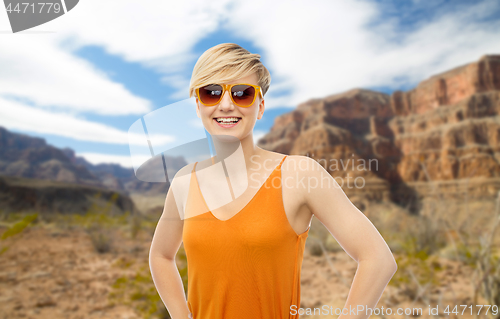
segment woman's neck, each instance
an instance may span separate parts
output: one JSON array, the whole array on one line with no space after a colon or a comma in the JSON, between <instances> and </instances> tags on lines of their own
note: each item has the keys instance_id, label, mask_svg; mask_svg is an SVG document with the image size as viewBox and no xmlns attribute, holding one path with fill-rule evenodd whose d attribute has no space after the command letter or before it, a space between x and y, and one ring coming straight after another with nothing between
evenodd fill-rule
<instances>
[{"instance_id":1,"label":"woman's neck","mask_svg":"<svg viewBox=\"0 0 500 319\"><path fill-rule=\"evenodd\" d=\"M250 162L252 158L262 155L262 149L255 145L253 141L253 133L250 133L244 138L240 140L234 137L225 135L212 137L215 149L216 156L215 157L215 162L225 159L234 154L246 163Z\"/></svg>"}]
</instances>

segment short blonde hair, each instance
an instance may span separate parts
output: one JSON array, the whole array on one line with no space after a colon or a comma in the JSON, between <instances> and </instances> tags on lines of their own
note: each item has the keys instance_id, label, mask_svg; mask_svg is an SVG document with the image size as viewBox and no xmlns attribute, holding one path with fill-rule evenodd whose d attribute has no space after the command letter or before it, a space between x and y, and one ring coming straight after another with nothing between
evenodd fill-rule
<instances>
[{"instance_id":1,"label":"short blonde hair","mask_svg":"<svg viewBox=\"0 0 500 319\"><path fill-rule=\"evenodd\" d=\"M201 55L194 67L190 83L189 92L189 97L196 96L195 89L214 83L223 83L236 80L250 75L256 72L258 79L258 84L261 88L263 97L269 89L271 78L270 74L266 67L260 61L260 55L251 53L237 44L231 43L222 43L207 50Z\"/></svg>"}]
</instances>

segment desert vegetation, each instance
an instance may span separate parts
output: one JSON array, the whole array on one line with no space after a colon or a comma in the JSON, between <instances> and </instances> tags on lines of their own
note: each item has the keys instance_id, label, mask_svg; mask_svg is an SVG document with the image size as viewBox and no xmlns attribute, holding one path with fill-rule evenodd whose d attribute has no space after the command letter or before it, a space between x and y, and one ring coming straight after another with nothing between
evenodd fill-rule
<instances>
[{"instance_id":1,"label":"desert vegetation","mask_svg":"<svg viewBox=\"0 0 500 319\"><path fill-rule=\"evenodd\" d=\"M153 284L148 265L148 252L153 233L162 210L161 205L151 209L151 202L143 198L150 208L139 213L119 212L113 209L116 196L106 201L96 200L89 210L80 214L38 214L34 212L4 212L0 214L0 291L1 317L11 318L170 318ZM435 191L435 196L422 200L422 208L419 214L410 214L402 207L388 203L367 203L363 211L374 224L388 243L395 256L399 268L380 300L378 307L420 307L426 311L428 305L439 305L442 310L448 305L500 305L500 268L497 236L500 212L500 197L489 201L468 201L466 194L457 199L447 199ZM302 271L301 307L310 308L325 305L343 307L357 265L316 218L313 222L307 242ZM178 268L187 291L187 263L182 245L177 256ZM440 313L439 317L466 317L499 318L490 311L486 316L484 308L480 315L460 315ZM316 316L303 316L305 318L331 318L324 315ZM430 317L424 312L423 317Z\"/></svg>"}]
</instances>

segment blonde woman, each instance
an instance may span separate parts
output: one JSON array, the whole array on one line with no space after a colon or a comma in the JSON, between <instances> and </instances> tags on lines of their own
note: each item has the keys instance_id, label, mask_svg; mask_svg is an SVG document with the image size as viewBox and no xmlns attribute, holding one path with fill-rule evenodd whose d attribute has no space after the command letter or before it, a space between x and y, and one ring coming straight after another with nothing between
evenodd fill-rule
<instances>
[{"instance_id":1,"label":"blonde woman","mask_svg":"<svg viewBox=\"0 0 500 319\"><path fill-rule=\"evenodd\" d=\"M313 215L320 220L348 254L359 263L341 318L367 318L366 312L354 313L348 310L359 306L374 308L397 268L393 255L382 237L366 216L354 206L330 174L314 160L306 156L286 155L262 149L255 145L253 131L256 121L263 117L265 109L265 97L270 85L270 74L261 62L259 54L253 54L235 44L225 43L211 48L201 55L194 68L189 89L190 97L196 96L197 114L207 131L213 136L231 136L238 140L243 154L243 168L228 181L235 188L239 185L248 185L243 193L219 205L212 204L223 197L222 188L212 186L226 179L213 173L214 158L188 165L179 171L168 191L162 216L158 223L151 246L149 262L155 285L172 319L257 319L299 318L300 302L300 274L305 244ZM183 241L188 263L188 293L186 298L174 259ZM175 181L178 175L189 176L189 187ZM175 192L187 194L185 202L176 203ZM224 149L224 139L215 139L220 150Z\"/></svg>"}]
</instances>

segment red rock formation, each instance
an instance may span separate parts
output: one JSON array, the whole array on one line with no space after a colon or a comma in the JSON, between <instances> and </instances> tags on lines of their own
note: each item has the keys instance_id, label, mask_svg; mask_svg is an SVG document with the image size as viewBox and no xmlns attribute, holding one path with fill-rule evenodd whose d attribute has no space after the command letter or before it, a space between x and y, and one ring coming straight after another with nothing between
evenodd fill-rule
<instances>
[{"instance_id":1,"label":"red rock formation","mask_svg":"<svg viewBox=\"0 0 500 319\"><path fill-rule=\"evenodd\" d=\"M359 194L370 199L405 197L430 193L429 188L416 183L427 183L431 181L447 181L446 192L454 196L461 192L463 180L481 178L480 188L478 182L466 183L476 188L470 192L476 196L495 196L500 186L500 56L484 56L479 61L433 76L408 92L395 91L392 95L359 89L329 96L323 99L313 99L301 104L291 112L277 117L271 131L259 141L259 147L286 154L304 155L317 159L333 176L341 179L362 177L366 184L362 189L343 189L349 194ZM366 169L354 168L350 164L371 161L372 166L365 164ZM341 166L330 165L334 162L343 162Z\"/></svg>"},{"instance_id":2,"label":"red rock formation","mask_svg":"<svg viewBox=\"0 0 500 319\"><path fill-rule=\"evenodd\" d=\"M414 89L407 92L396 91L391 97L391 108L395 115L423 114L442 106L455 104L477 93L485 92L493 90L500 90L500 56L484 56L477 62L468 64L434 76L422 82Z\"/></svg>"}]
</instances>

